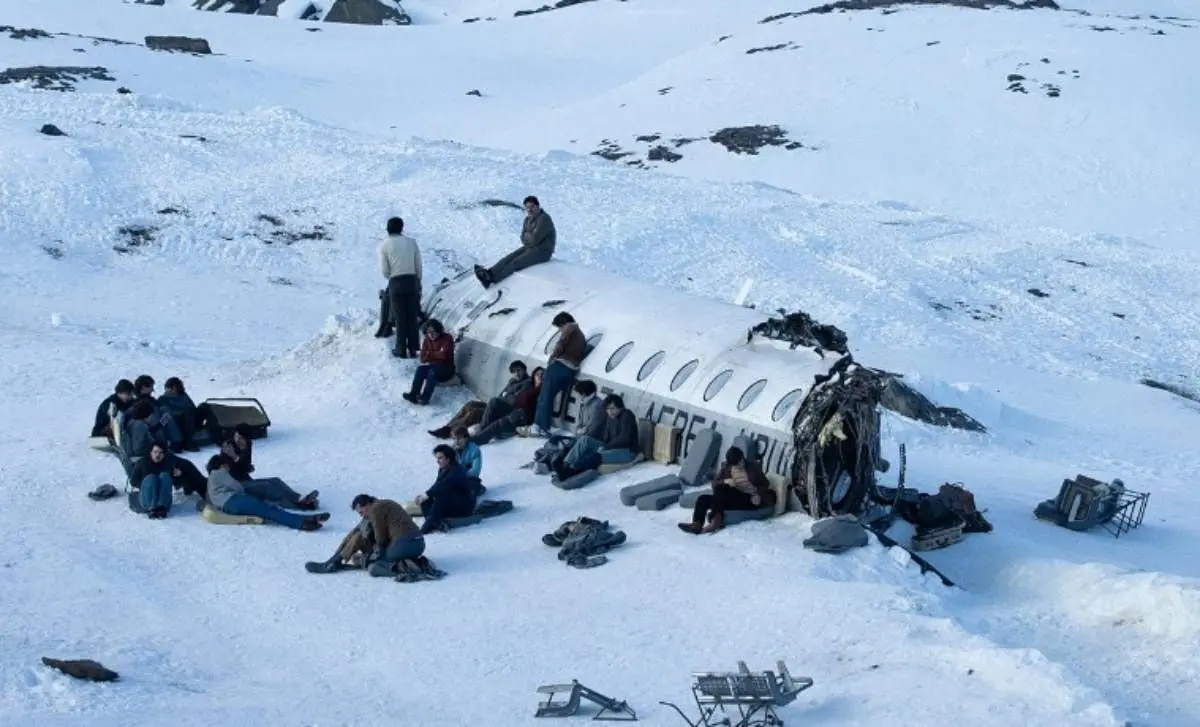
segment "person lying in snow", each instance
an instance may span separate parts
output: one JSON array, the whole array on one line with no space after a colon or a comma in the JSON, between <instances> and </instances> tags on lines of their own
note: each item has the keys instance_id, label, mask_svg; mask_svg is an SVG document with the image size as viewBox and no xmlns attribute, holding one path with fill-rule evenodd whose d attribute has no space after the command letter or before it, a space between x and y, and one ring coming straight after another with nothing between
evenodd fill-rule
<instances>
[{"instance_id":1,"label":"person lying in snow","mask_svg":"<svg viewBox=\"0 0 1200 727\"><path fill-rule=\"evenodd\" d=\"M576 457L572 465L565 459L555 467L555 474L560 481L586 470L595 469L603 464L625 464L633 461L640 449L637 420L635 415L625 407L623 400L619 395L611 394L603 402L606 415L604 419L604 430L597 448L591 449L595 443L584 443L585 452Z\"/></svg>"},{"instance_id":2,"label":"person lying in snow","mask_svg":"<svg viewBox=\"0 0 1200 727\"><path fill-rule=\"evenodd\" d=\"M171 452L178 453L182 451L182 433L178 425L165 408L161 406L154 395L155 381L151 376L144 374L137 377L134 383L136 402L146 401L150 403L154 411L147 421L156 441L162 441L166 442Z\"/></svg>"},{"instance_id":3,"label":"person lying in snow","mask_svg":"<svg viewBox=\"0 0 1200 727\"><path fill-rule=\"evenodd\" d=\"M509 366L510 379L502 390L486 404L478 401L468 402L451 420L446 426L428 432L438 438L452 438L452 430L458 426L469 427L479 423L481 428L503 415L496 412L502 409L507 414L515 404L516 395L533 384L528 374L526 365L523 361L515 360Z\"/></svg>"},{"instance_id":4,"label":"person lying in snow","mask_svg":"<svg viewBox=\"0 0 1200 727\"><path fill-rule=\"evenodd\" d=\"M378 562L383 566L375 568L376 572L390 574L392 565L402 560L419 558L425 552L425 542L419 528L401 504L389 499L379 499L367 494L360 494L353 499L352 508L363 520L344 538L333 557L322 563L306 563L306 569L314 573L333 573L355 565L355 561L361 559L360 566L366 570Z\"/></svg>"},{"instance_id":5,"label":"person lying in snow","mask_svg":"<svg viewBox=\"0 0 1200 727\"><path fill-rule=\"evenodd\" d=\"M559 329L557 342L552 352L545 373L545 381L538 400L534 419L524 432L518 432L524 436L548 437L553 418L553 402L558 393L569 391L577 377L586 349L586 337L572 316L565 312L560 312L552 319L552 324Z\"/></svg>"},{"instance_id":6,"label":"person lying in snow","mask_svg":"<svg viewBox=\"0 0 1200 727\"><path fill-rule=\"evenodd\" d=\"M291 528L309 531L319 529L330 516L323 512L305 516L288 511L263 501L265 493L254 488L256 481L240 482L230 474L231 459L222 453L210 458L207 464L208 477L207 488L208 501L211 506L227 514L239 516L254 516ZM316 509L316 491L297 500L304 503L307 509Z\"/></svg>"},{"instance_id":7,"label":"person lying in snow","mask_svg":"<svg viewBox=\"0 0 1200 727\"><path fill-rule=\"evenodd\" d=\"M172 468L172 464L168 459L166 447L158 442L150 446L147 456L139 460L134 466L131 481L133 487L139 490L139 498L141 506L150 519L166 519L172 504L174 482L173 477L182 477L182 471Z\"/></svg>"},{"instance_id":8,"label":"person lying in snow","mask_svg":"<svg viewBox=\"0 0 1200 727\"><path fill-rule=\"evenodd\" d=\"M416 368L410 390L402 395L405 400L427 406L438 383L450 380L455 375L454 360L454 352L455 344L453 336L446 332L440 321L431 318L425 325L425 339L421 344L419 364Z\"/></svg>"},{"instance_id":9,"label":"person lying in snow","mask_svg":"<svg viewBox=\"0 0 1200 727\"><path fill-rule=\"evenodd\" d=\"M475 511L476 501L471 482L462 466L458 461L454 449L446 444L436 445L433 451L438 468L438 473L434 484L423 494L416 497L415 501L420 508L425 520L420 530L423 535L437 530L445 530L445 518L469 517Z\"/></svg>"},{"instance_id":10,"label":"person lying in snow","mask_svg":"<svg viewBox=\"0 0 1200 727\"><path fill-rule=\"evenodd\" d=\"M519 433L533 417L542 385L544 369L537 366L530 377L531 385L520 390L515 396L511 405L505 399L492 399L477 432L469 438L478 445L484 445L495 439L504 439Z\"/></svg>"},{"instance_id":11,"label":"person lying in snow","mask_svg":"<svg viewBox=\"0 0 1200 727\"><path fill-rule=\"evenodd\" d=\"M133 403L134 395L134 383L126 379L122 379L117 382L113 393L101 402L96 411L94 424L90 437L107 437L110 442L115 442L112 429L113 417L119 412L126 412Z\"/></svg>"},{"instance_id":12,"label":"person lying in snow","mask_svg":"<svg viewBox=\"0 0 1200 727\"><path fill-rule=\"evenodd\" d=\"M746 460L744 453L739 447L730 447L726 452L724 464L718 472L712 487L712 494L701 495L695 502L692 522L677 524L682 531L693 534L716 532L724 527L725 513L732 510L754 510L764 506L774 504L775 495L765 474L757 463ZM704 525L707 514L708 524Z\"/></svg>"},{"instance_id":13,"label":"person lying in snow","mask_svg":"<svg viewBox=\"0 0 1200 727\"><path fill-rule=\"evenodd\" d=\"M194 452L200 449L192 442L197 431L204 428L206 423L205 418L185 389L183 382L177 377L171 377L166 380L164 387L165 391L157 400L158 408L170 415L180 431L182 449Z\"/></svg>"},{"instance_id":14,"label":"person lying in snow","mask_svg":"<svg viewBox=\"0 0 1200 727\"><path fill-rule=\"evenodd\" d=\"M482 457L480 447L470 440L467 428L459 426L453 431L454 441L454 446L458 459L471 483L472 492L477 498L487 492L481 481Z\"/></svg>"},{"instance_id":15,"label":"person lying in snow","mask_svg":"<svg viewBox=\"0 0 1200 727\"><path fill-rule=\"evenodd\" d=\"M514 273L534 265L549 261L554 254L556 243L556 229L550 216L541 207L537 197L530 195L523 200L526 216L522 226L521 239L522 246L513 252L502 258L490 268L475 265L475 274L485 288L501 281Z\"/></svg>"}]
</instances>

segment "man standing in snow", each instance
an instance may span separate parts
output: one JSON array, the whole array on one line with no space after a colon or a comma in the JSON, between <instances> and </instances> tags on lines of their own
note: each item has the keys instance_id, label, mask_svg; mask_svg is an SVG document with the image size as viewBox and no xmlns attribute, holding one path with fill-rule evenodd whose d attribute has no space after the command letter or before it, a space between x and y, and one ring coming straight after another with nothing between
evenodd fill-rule
<instances>
[{"instance_id":1,"label":"man standing in snow","mask_svg":"<svg viewBox=\"0 0 1200 727\"><path fill-rule=\"evenodd\" d=\"M526 214L522 229L521 237L522 247L507 255L490 268L475 265L475 274L485 288L501 281L516 272L537 264L547 262L553 255L556 244L556 229L550 216L541 207L538 198L532 195L525 198L524 203Z\"/></svg>"},{"instance_id":2,"label":"man standing in snow","mask_svg":"<svg viewBox=\"0 0 1200 727\"><path fill-rule=\"evenodd\" d=\"M378 254L381 273L387 281L387 296L389 303L391 319L394 323L396 337L393 355L402 358L411 358L417 355L420 345L418 323L420 313L421 281L422 272L420 250L415 240L403 234L404 222L400 217L392 217L387 222L388 237L379 245Z\"/></svg>"}]
</instances>

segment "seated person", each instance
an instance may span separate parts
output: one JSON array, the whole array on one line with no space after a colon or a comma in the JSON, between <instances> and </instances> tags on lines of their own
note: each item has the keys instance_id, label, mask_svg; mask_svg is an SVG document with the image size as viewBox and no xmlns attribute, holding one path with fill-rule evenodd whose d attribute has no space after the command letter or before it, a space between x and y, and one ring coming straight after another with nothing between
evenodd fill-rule
<instances>
[{"instance_id":1,"label":"seated person","mask_svg":"<svg viewBox=\"0 0 1200 727\"><path fill-rule=\"evenodd\" d=\"M718 472L713 483L712 494L701 495L695 502L692 522L679 523L678 527L685 532L693 534L716 532L724 527L725 513L732 510L754 510L775 503L775 495L765 474L757 463L746 460L744 453L739 447L730 447L726 452L724 464ZM708 524L704 525L707 514Z\"/></svg>"},{"instance_id":2,"label":"seated person","mask_svg":"<svg viewBox=\"0 0 1200 727\"><path fill-rule=\"evenodd\" d=\"M135 465L130 479L133 487L138 489L140 502L143 511L152 519L162 519L167 517L173 501L173 475L177 476L181 474L178 470L172 471L172 465L167 456L166 446L156 442L150 446L147 456L140 459Z\"/></svg>"},{"instance_id":3,"label":"seated person","mask_svg":"<svg viewBox=\"0 0 1200 727\"><path fill-rule=\"evenodd\" d=\"M153 401L142 399L132 405L123 420L121 438L121 445L131 464L136 465L139 460L148 456L151 445L157 442L167 445L165 438L159 439L151 427L151 421L155 412L155 406Z\"/></svg>"},{"instance_id":4,"label":"seated person","mask_svg":"<svg viewBox=\"0 0 1200 727\"><path fill-rule=\"evenodd\" d=\"M454 446L458 460L467 476L471 481L472 491L476 497L482 496L486 490L481 481L482 457L481 451L478 445L470 440L466 427L459 426L453 431L454 441Z\"/></svg>"},{"instance_id":5,"label":"seated person","mask_svg":"<svg viewBox=\"0 0 1200 727\"><path fill-rule=\"evenodd\" d=\"M556 230L551 217L541 207L537 197L530 195L523 200L526 214L521 233L521 247L502 258L491 269L476 265L475 274L485 288L501 281L516 272L551 259L556 245Z\"/></svg>"},{"instance_id":6,"label":"seated person","mask_svg":"<svg viewBox=\"0 0 1200 727\"><path fill-rule=\"evenodd\" d=\"M136 401L149 401L155 410L147 422L154 433L156 441L163 441L167 443L171 452L178 453L182 451L182 434L178 425L165 408L161 407L154 396L155 382L152 376L144 374L137 377L134 383Z\"/></svg>"},{"instance_id":7,"label":"seated person","mask_svg":"<svg viewBox=\"0 0 1200 727\"><path fill-rule=\"evenodd\" d=\"M194 452L200 449L192 442L196 432L204 427L204 423L194 402L186 391L183 382L177 377L169 377L164 384L165 392L157 400L158 407L169 415L178 427L181 435L180 446L185 450Z\"/></svg>"},{"instance_id":8,"label":"seated person","mask_svg":"<svg viewBox=\"0 0 1200 727\"><path fill-rule=\"evenodd\" d=\"M252 433L249 426L244 423L239 423L235 428L234 436L221 444L220 448L222 453L231 459L231 474L240 481L250 480L255 468L252 461L253 457L253 441L250 436Z\"/></svg>"},{"instance_id":9,"label":"seated person","mask_svg":"<svg viewBox=\"0 0 1200 727\"><path fill-rule=\"evenodd\" d=\"M482 428L511 411L517 395L533 383L528 374L526 365L523 361L517 360L509 364L510 378L503 389L487 403L476 401L468 402L451 420L449 424L429 432L433 436L444 439L452 437L452 429L457 426L470 427L477 424Z\"/></svg>"},{"instance_id":10,"label":"seated person","mask_svg":"<svg viewBox=\"0 0 1200 727\"><path fill-rule=\"evenodd\" d=\"M117 412L124 412L132 405L134 397L134 383L126 379L121 379L116 384L114 393L101 402L97 409L93 428L90 437L107 437L110 442L115 442L112 426L112 420Z\"/></svg>"},{"instance_id":11,"label":"seated person","mask_svg":"<svg viewBox=\"0 0 1200 727\"><path fill-rule=\"evenodd\" d=\"M551 461L552 466L561 462L572 468L578 468L580 460L600 451L604 445L603 438L608 420L605 411L605 401L598 396L596 384L588 379L575 382L573 390L580 396L578 412L575 424L575 437L568 440L561 456Z\"/></svg>"},{"instance_id":12,"label":"seated person","mask_svg":"<svg viewBox=\"0 0 1200 727\"><path fill-rule=\"evenodd\" d=\"M569 464L565 459L555 469L555 473L560 480L568 478L583 471L596 468L603 464L622 464L632 462L640 451L637 420L635 415L625 407L623 400L619 395L611 394L603 400L606 416L604 420L604 431L598 448L576 458L573 464Z\"/></svg>"},{"instance_id":13,"label":"seated person","mask_svg":"<svg viewBox=\"0 0 1200 727\"><path fill-rule=\"evenodd\" d=\"M210 458L207 464L208 477L207 494L209 504L224 513L237 516L253 516L291 528L308 531L320 529L329 517L329 513L318 513L306 516L288 511L267 503L252 493L230 473L231 462L228 456L221 453Z\"/></svg>"},{"instance_id":14,"label":"seated person","mask_svg":"<svg viewBox=\"0 0 1200 727\"><path fill-rule=\"evenodd\" d=\"M522 428L532 421L541 389L544 370L540 367L536 367L530 378L531 383L516 394L511 405L507 400L496 398L491 401L478 430L470 439L478 445L483 445L495 439L508 438L518 433L518 429Z\"/></svg>"},{"instance_id":15,"label":"seated person","mask_svg":"<svg viewBox=\"0 0 1200 727\"><path fill-rule=\"evenodd\" d=\"M446 332L440 321L431 318L424 326L425 338L420 348L419 364L416 368L410 391L401 395L409 402L428 405L438 382L449 381L454 375L454 351L455 345L453 336Z\"/></svg>"},{"instance_id":16,"label":"seated person","mask_svg":"<svg viewBox=\"0 0 1200 727\"><path fill-rule=\"evenodd\" d=\"M354 560L361 557L361 567L366 568L377 562L392 564L405 559L416 559L424 554L425 542L419 528L401 504L389 499L379 499L367 494L360 494L353 499L352 507L362 518L360 522L342 541L333 557L323 563L308 564L307 569L315 573L332 573L352 566Z\"/></svg>"},{"instance_id":17,"label":"seated person","mask_svg":"<svg viewBox=\"0 0 1200 727\"><path fill-rule=\"evenodd\" d=\"M445 518L467 517L475 512L476 500L471 484L462 466L458 462L455 450L446 444L436 445L433 451L438 468L437 480L424 494L415 497L415 501L420 507L425 520L420 530L423 535L437 530L445 530Z\"/></svg>"}]
</instances>

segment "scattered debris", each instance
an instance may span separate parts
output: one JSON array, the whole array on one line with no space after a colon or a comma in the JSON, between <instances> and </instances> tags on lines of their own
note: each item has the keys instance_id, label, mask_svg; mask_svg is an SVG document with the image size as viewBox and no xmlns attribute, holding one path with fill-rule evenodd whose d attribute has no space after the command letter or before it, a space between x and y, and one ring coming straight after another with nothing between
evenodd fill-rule
<instances>
[{"instance_id":1,"label":"scattered debris","mask_svg":"<svg viewBox=\"0 0 1200 727\"><path fill-rule=\"evenodd\" d=\"M464 94L471 96L482 97L482 93L477 89L473 89Z\"/></svg>"},{"instance_id":2,"label":"scattered debris","mask_svg":"<svg viewBox=\"0 0 1200 727\"><path fill-rule=\"evenodd\" d=\"M1017 10L1040 9L1061 10L1054 0L840 0L801 11L792 11L766 17L759 23L769 23L802 16L864 10L881 10L885 14L895 13L902 6L926 6L935 5L984 10L998 8Z\"/></svg>"},{"instance_id":3,"label":"scattered debris","mask_svg":"<svg viewBox=\"0 0 1200 727\"><path fill-rule=\"evenodd\" d=\"M10 39L17 40L38 39L49 38L53 35L41 29L33 28L17 28L12 26L0 25L0 33L8 33Z\"/></svg>"},{"instance_id":4,"label":"scattered debris","mask_svg":"<svg viewBox=\"0 0 1200 727\"><path fill-rule=\"evenodd\" d=\"M716 132L709 137L710 141L723 145L729 151L735 153L756 155L761 148L768 146L781 146L786 149L791 150L803 148L803 143L789 140L784 130L777 125L753 125L740 127L727 127Z\"/></svg>"},{"instance_id":5,"label":"scattered debris","mask_svg":"<svg viewBox=\"0 0 1200 727\"><path fill-rule=\"evenodd\" d=\"M1001 320L999 313L1003 310L998 304L987 304L984 309L969 304L964 301L957 299L953 301L953 307L937 301L930 301L931 307L939 311L951 311L955 309L968 313L972 319L982 321Z\"/></svg>"},{"instance_id":6,"label":"scattered debris","mask_svg":"<svg viewBox=\"0 0 1200 727\"><path fill-rule=\"evenodd\" d=\"M60 660L42 656L42 664L75 678L99 682L106 682L118 680L119 674L92 660Z\"/></svg>"},{"instance_id":7,"label":"scattered debris","mask_svg":"<svg viewBox=\"0 0 1200 727\"><path fill-rule=\"evenodd\" d=\"M211 55L212 51L207 39L182 36L146 36L144 40L146 47L150 49L171 52L181 52L199 55Z\"/></svg>"},{"instance_id":8,"label":"scattered debris","mask_svg":"<svg viewBox=\"0 0 1200 727\"><path fill-rule=\"evenodd\" d=\"M56 126L52 124L45 124L39 129L40 133L49 136L55 136L57 137L66 136L65 132L64 132Z\"/></svg>"},{"instance_id":9,"label":"scattered debris","mask_svg":"<svg viewBox=\"0 0 1200 727\"><path fill-rule=\"evenodd\" d=\"M1092 267L1088 262L1071 259L1064 259L1064 263L1065 262L1083 267Z\"/></svg>"},{"instance_id":10,"label":"scattered debris","mask_svg":"<svg viewBox=\"0 0 1200 727\"><path fill-rule=\"evenodd\" d=\"M634 154L624 150L616 143L608 139L602 139L599 148L595 151L591 152L592 155L598 156L611 161L616 161Z\"/></svg>"},{"instance_id":11,"label":"scattered debris","mask_svg":"<svg viewBox=\"0 0 1200 727\"><path fill-rule=\"evenodd\" d=\"M1027 82L1033 84L1038 84L1047 97L1056 98L1061 95L1061 87L1054 83L1043 82L1035 78L1027 78L1024 74L1014 72L1006 76L1007 90L1016 93L1028 94ZM1069 72L1074 79L1081 78L1078 69L1073 69ZM1039 60L1042 64L1047 65L1051 63L1050 59L1044 57ZM1031 63L1018 63L1018 69L1029 67ZM1055 73L1060 76L1065 76L1069 73L1064 69Z\"/></svg>"},{"instance_id":12,"label":"scattered debris","mask_svg":"<svg viewBox=\"0 0 1200 727\"><path fill-rule=\"evenodd\" d=\"M297 242L317 240L331 240L332 236L325 225L318 224L313 226L310 230L302 231L296 231L284 229L277 229L271 232L269 239L259 238L266 244L282 243L289 246Z\"/></svg>"},{"instance_id":13,"label":"scattered debris","mask_svg":"<svg viewBox=\"0 0 1200 727\"><path fill-rule=\"evenodd\" d=\"M640 135L636 137L636 141L640 142L649 143L657 141L661 138L659 134L651 134L649 135Z\"/></svg>"},{"instance_id":14,"label":"scattered debris","mask_svg":"<svg viewBox=\"0 0 1200 727\"><path fill-rule=\"evenodd\" d=\"M940 41L931 41L924 44L928 47L940 44Z\"/></svg>"},{"instance_id":15,"label":"scattered debris","mask_svg":"<svg viewBox=\"0 0 1200 727\"><path fill-rule=\"evenodd\" d=\"M1049 297L1049 294L1037 288L1031 288L1026 291L1036 297L1040 298L1044 298Z\"/></svg>"},{"instance_id":16,"label":"scattered debris","mask_svg":"<svg viewBox=\"0 0 1200 727\"><path fill-rule=\"evenodd\" d=\"M309 27L305 29L308 32L320 32L322 28L316 27Z\"/></svg>"},{"instance_id":17,"label":"scattered debris","mask_svg":"<svg viewBox=\"0 0 1200 727\"><path fill-rule=\"evenodd\" d=\"M665 95L669 93L674 88L671 86L658 89L657 92L660 95Z\"/></svg>"},{"instance_id":18,"label":"scattered debris","mask_svg":"<svg viewBox=\"0 0 1200 727\"><path fill-rule=\"evenodd\" d=\"M43 244L39 248L52 258L57 260L62 258L64 254L62 248L58 245Z\"/></svg>"},{"instance_id":19,"label":"scattered debris","mask_svg":"<svg viewBox=\"0 0 1200 727\"><path fill-rule=\"evenodd\" d=\"M131 94L133 92L128 88L123 86L118 88L116 92L123 95L127 94Z\"/></svg>"},{"instance_id":20,"label":"scattered debris","mask_svg":"<svg viewBox=\"0 0 1200 727\"><path fill-rule=\"evenodd\" d=\"M159 228L145 225L130 225L119 228L117 232L124 242L113 246L113 250L123 254L129 253L138 248L144 247L154 242Z\"/></svg>"},{"instance_id":21,"label":"scattered debris","mask_svg":"<svg viewBox=\"0 0 1200 727\"><path fill-rule=\"evenodd\" d=\"M1112 316L1122 320L1126 318L1126 314L1114 312L1113 311Z\"/></svg>"},{"instance_id":22,"label":"scattered debris","mask_svg":"<svg viewBox=\"0 0 1200 727\"><path fill-rule=\"evenodd\" d=\"M902 381L902 376L891 372L871 369L871 373L876 375L882 387L880 405L906 418L938 426L983 433L987 431L985 426L958 408L937 406L925 396Z\"/></svg>"},{"instance_id":23,"label":"scattered debris","mask_svg":"<svg viewBox=\"0 0 1200 727\"><path fill-rule=\"evenodd\" d=\"M29 81L38 89L67 92L75 90L75 85L83 80L97 80L115 82L115 78L111 76L107 68L101 67L84 67L62 66L58 67L40 66L10 68L0 72L0 85Z\"/></svg>"},{"instance_id":24,"label":"scattered debris","mask_svg":"<svg viewBox=\"0 0 1200 727\"><path fill-rule=\"evenodd\" d=\"M772 318L751 328L746 336L748 344L756 333L766 338L790 343L792 349L802 346L815 349L820 353L827 350L843 354L848 352L846 334L836 326L818 323L807 313L800 311L788 313L783 309L777 309L781 318Z\"/></svg>"},{"instance_id":25,"label":"scattered debris","mask_svg":"<svg viewBox=\"0 0 1200 727\"><path fill-rule=\"evenodd\" d=\"M209 141L206 137L202 135L186 134L181 134L179 138L187 139L196 140L203 143Z\"/></svg>"}]
</instances>

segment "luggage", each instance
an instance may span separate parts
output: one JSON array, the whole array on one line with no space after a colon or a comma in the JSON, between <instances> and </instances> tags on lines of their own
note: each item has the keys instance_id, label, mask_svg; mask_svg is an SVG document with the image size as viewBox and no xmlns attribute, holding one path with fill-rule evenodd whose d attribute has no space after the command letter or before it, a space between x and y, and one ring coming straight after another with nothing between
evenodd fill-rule
<instances>
[{"instance_id":1,"label":"luggage","mask_svg":"<svg viewBox=\"0 0 1200 727\"><path fill-rule=\"evenodd\" d=\"M256 398L209 398L200 405L207 408L208 412L206 427L215 443L231 439L237 426L244 424L249 430L249 439L258 439L267 437L271 422L264 408Z\"/></svg>"}]
</instances>

